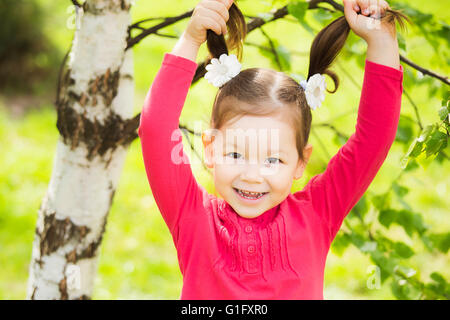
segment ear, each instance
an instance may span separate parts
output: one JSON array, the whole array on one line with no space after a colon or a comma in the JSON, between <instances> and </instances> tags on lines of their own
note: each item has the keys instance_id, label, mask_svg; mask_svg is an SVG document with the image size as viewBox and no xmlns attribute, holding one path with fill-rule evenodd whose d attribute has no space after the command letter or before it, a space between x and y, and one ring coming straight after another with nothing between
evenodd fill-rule
<instances>
[{"instance_id":1,"label":"ear","mask_svg":"<svg viewBox=\"0 0 450 320\"><path fill-rule=\"evenodd\" d=\"M214 154L213 141L214 141L213 137L207 129L206 131L202 132L202 141L204 149L205 159L204 161L206 166L209 168L213 168L214 167L214 163L213 158L214 160Z\"/></svg>"},{"instance_id":2,"label":"ear","mask_svg":"<svg viewBox=\"0 0 450 320\"><path fill-rule=\"evenodd\" d=\"M299 159L296 170L295 169L294 178L296 180L301 178L308 162L312 153L313 147L311 144L307 144L304 149L303 152L304 157L305 161L303 162Z\"/></svg>"}]
</instances>

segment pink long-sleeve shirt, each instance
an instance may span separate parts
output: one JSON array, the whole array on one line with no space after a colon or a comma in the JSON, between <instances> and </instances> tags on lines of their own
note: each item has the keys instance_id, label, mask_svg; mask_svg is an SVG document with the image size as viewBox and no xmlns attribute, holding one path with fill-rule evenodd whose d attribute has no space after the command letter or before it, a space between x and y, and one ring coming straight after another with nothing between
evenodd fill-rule
<instances>
[{"instance_id":1,"label":"pink long-sleeve shirt","mask_svg":"<svg viewBox=\"0 0 450 320\"><path fill-rule=\"evenodd\" d=\"M140 138L146 172L154 198L173 238L183 279L181 299L323 299L323 283L326 258L331 244L345 217L367 189L384 161L395 138L400 112L402 91L403 69L396 69L366 60L364 78L355 132L331 159L325 171L311 178L303 189L290 195L278 205L254 219L242 218L222 199L208 193L195 179L187 155L181 150L183 161L177 164L171 158L171 154L182 145L182 134L178 131L179 119L189 88L197 67L196 62L166 52L161 66L146 97L141 116L138 132Z\"/></svg>"}]
</instances>

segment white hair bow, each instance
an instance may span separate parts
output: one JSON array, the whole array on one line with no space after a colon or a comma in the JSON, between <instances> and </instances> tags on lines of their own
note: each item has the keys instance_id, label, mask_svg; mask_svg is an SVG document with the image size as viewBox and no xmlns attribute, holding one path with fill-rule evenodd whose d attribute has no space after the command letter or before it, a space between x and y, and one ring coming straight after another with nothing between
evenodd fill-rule
<instances>
[{"instance_id":1,"label":"white hair bow","mask_svg":"<svg viewBox=\"0 0 450 320\"><path fill-rule=\"evenodd\" d=\"M320 107L325 98L325 94L326 86L325 77L320 74L315 74L309 78L308 81L304 80L301 81L300 84L304 90L309 107L314 110L319 107Z\"/></svg>"},{"instance_id":2,"label":"white hair bow","mask_svg":"<svg viewBox=\"0 0 450 320\"><path fill-rule=\"evenodd\" d=\"M208 72L203 77L216 87L220 87L227 82L240 73L241 69L241 65L237 59L236 55L232 54L228 55L224 53L218 58L220 59L214 58L212 59L210 64L205 67Z\"/></svg>"}]
</instances>

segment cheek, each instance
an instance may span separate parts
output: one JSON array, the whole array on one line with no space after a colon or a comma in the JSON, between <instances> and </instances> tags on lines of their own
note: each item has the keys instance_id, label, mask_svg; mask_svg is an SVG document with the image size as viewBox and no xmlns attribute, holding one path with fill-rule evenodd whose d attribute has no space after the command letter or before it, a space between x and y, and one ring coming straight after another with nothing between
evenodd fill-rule
<instances>
[{"instance_id":1,"label":"cheek","mask_svg":"<svg viewBox=\"0 0 450 320\"><path fill-rule=\"evenodd\" d=\"M276 171L272 171L272 173L268 175L265 176L267 181L269 182L273 191L284 192L285 192L286 189L290 188L291 183L293 179L292 170L289 168L283 167L279 167Z\"/></svg>"},{"instance_id":2,"label":"cheek","mask_svg":"<svg viewBox=\"0 0 450 320\"><path fill-rule=\"evenodd\" d=\"M237 166L222 164L217 164L216 163L214 172L215 176L215 181L218 183L223 183L221 184L227 183L231 183L235 177L240 173L239 169Z\"/></svg>"}]
</instances>

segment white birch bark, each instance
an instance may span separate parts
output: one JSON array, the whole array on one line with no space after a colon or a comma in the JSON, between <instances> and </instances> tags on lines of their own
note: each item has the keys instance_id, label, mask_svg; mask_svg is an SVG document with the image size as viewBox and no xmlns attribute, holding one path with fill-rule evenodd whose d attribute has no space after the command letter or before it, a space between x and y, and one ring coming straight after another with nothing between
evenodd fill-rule
<instances>
[{"instance_id":1,"label":"white birch bark","mask_svg":"<svg viewBox=\"0 0 450 320\"><path fill-rule=\"evenodd\" d=\"M118 183L124 162L128 145L133 139L125 135L127 121L132 117L134 88L133 73L132 50L125 50L128 27L131 21L130 12L131 0L88 0L83 5L84 11L77 28L69 57L68 68L61 84L61 94L57 102L58 118L57 126L60 132L60 137L56 147L53 170L47 192L39 209L28 280L27 299L91 299L99 250L112 200Z\"/></svg>"}]
</instances>

